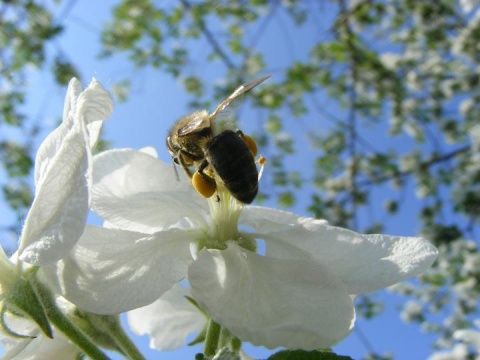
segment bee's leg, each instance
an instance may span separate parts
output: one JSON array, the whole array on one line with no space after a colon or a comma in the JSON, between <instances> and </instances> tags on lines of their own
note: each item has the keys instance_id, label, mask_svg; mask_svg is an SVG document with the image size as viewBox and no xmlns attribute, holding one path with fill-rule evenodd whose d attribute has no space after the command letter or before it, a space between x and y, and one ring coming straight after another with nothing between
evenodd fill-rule
<instances>
[{"instance_id":1,"label":"bee's leg","mask_svg":"<svg viewBox=\"0 0 480 360\"><path fill-rule=\"evenodd\" d=\"M204 160L192 177L192 184L198 193L207 198L211 197L215 193L216 189L216 185L215 181L211 176L207 175L204 171L209 164L207 160Z\"/></svg>"},{"instance_id":2,"label":"bee's leg","mask_svg":"<svg viewBox=\"0 0 480 360\"><path fill-rule=\"evenodd\" d=\"M192 173L183 156L179 155L178 158L179 163L190 178L192 178L193 174Z\"/></svg>"},{"instance_id":3,"label":"bee's leg","mask_svg":"<svg viewBox=\"0 0 480 360\"><path fill-rule=\"evenodd\" d=\"M215 188L216 188L216 186L214 178L205 173L204 171L209 165L208 161L206 160L204 160L196 171L208 182L212 183Z\"/></svg>"}]
</instances>

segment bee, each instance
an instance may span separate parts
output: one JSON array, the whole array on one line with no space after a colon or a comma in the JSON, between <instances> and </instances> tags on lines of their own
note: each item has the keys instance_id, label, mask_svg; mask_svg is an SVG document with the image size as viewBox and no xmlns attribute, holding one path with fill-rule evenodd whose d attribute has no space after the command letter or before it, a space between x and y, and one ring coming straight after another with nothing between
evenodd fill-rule
<instances>
[{"instance_id":1,"label":"bee","mask_svg":"<svg viewBox=\"0 0 480 360\"><path fill-rule=\"evenodd\" d=\"M217 133L216 129L215 118L235 100L240 96L266 80L270 74L240 86L217 106L214 112L210 114L207 110L197 111L182 118L173 125L166 140L167 148L175 164L180 165L191 179L194 187L201 195L208 198L214 194L217 188L217 183L221 182L234 198L243 203L252 203L258 191L258 172L255 162L255 158L257 151L256 145L252 138L240 131L226 130ZM197 170L192 174L191 167Z\"/></svg>"}]
</instances>

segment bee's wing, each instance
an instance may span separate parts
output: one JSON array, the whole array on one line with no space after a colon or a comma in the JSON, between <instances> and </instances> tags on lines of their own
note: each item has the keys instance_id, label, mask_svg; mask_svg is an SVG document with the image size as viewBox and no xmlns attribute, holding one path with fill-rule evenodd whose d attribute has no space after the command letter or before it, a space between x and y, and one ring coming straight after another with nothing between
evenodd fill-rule
<instances>
[{"instance_id":1,"label":"bee's wing","mask_svg":"<svg viewBox=\"0 0 480 360\"><path fill-rule=\"evenodd\" d=\"M189 134L193 132L197 132L202 130L210 126L210 121L208 117L209 116L198 116L187 122L187 124L178 130L177 135L180 136L184 136Z\"/></svg>"},{"instance_id":2,"label":"bee's wing","mask_svg":"<svg viewBox=\"0 0 480 360\"><path fill-rule=\"evenodd\" d=\"M213 113L209 116L212 120L229 105L233 101L241 95L268 79L272 75L267 75L247 83L240 86L231 94L227 98L221 102Z\"/></svg>"}]
</instances>

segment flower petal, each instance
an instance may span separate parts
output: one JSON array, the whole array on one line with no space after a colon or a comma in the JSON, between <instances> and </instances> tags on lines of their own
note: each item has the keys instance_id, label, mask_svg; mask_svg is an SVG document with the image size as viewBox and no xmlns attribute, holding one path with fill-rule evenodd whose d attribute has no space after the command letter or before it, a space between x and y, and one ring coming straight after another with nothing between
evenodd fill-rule
<instances>
[{"instance_id":1,"label":"flower petal","mask_svg":"<svg viewBox=\"0 0 480 360\"><path fill-rule=\"evenodd\" d=\"M47 279L64 297L84 310L99 314L116 314L146 305L156 300L176 283L185 277L188 265L193 261L190 252L190 233L176 229L157 233L150 235L132 232L88 226L79 242L68 257L63 259L54 265L42 268Z\"/></svg>"},{"instance_id":2,"label":"flower petal","mask_svg":"<svg viewBox=\"0 0 480 360\"><path fill-rule=\"evenodd\" d=\"M347 335L353 326L354 316L354 309L352 300L343 284L333 276L322 266L310 261L300 261L270 258L261 256L242 248L230 241L227 250L202 250L197 259L188 269L188 278L192 288L192 295L214 320L222 325L242 340L272 348L281 346L309 350L333 345Z\"/></svg>"},{"instance_id":3,"label":"flower petal","mask_svg":"<svg viewBox=\"0 0 480 360\"><path fill-rule=\"evenodd\" d=\"M111 113L112 107L112 102L107 92L94 80L85 91L79 94L81 88L77 80L71 80L65 103L65 117L63 122L42 144L36 157L36 193L34 201L27 217L22 234L19 248L20 260L36 265L41 266L60 259L75 245L82 233L84 228L89 206L89 190L91 166L91 155L90 140L95 142L98 134L94 135L95 139L90 139L87 133L85 121L96 123L95 128L99 127L103 119Z\"/></svg>"},{"instance_id":4,"label":"flower petal","mask_svg":"<svg viewBox=\"0 0 480 360\"><path fill-rule=\"evenodd\" d=\"M480 351L480 332L474 330L466 329L462 329L460 330L456 330L453 334L453 338L456 340L462 341L468 344L472 344L477 350L478 351Z\"/></svg>"},{"instance_id":5,"label":"flower petal","mask_svg":"<svg viewBox=\"0 0 480 360\"><path fill-rule=\"evenodd\" d=\"M74 345L61 333L57 332L52 340L41 333L36 333L34 338L30 338L15 340L6 340L7 352L3 354L2 359L25 360L54 359L71 360L75 360L79 358L80 354L78 347Z\"/></svg>"},{"instance_id":6,"label":"flower petal","mask_svg":"<svg viewBox=\"0 0 480 360\"><path fill-rule=\"evenodd\" d=\"M114 226L129 230L151 233L170 227L185 218L193 220L198 224L205 224L204 217L208 212L207 202L194 191L189 180L183 174L178 182L171 164L167 164L145 153L129 149L106 151L94 158L93 198L93 210Z\"/></svg>"},{"instance_id":7,"label":"flower petal","mask_svg":"<svg viewBox=\"0 0 480 360\"><path fill-rule=\"evenodd\" d=\"M253 228L258 232L264 233L274 231L279 231L284 228L301 223L305 218L290 212L265 207L255 206L245 206L240 217L239 222L242 225ZM326 224L328 223L324 220L315 220Z\"/></svg>"},{"instance_id":8,"label":"flower petal","mask_svg":"<svg viewBox=\"0 0 480 360\"><path fill-rule=\"evenodd\" d=\"M87 126L89 143L89 147L92 149L96 144L98 140L103 120L107 119L111 114L113 110L113 102L108 92L104 90L101 84L94 78L93 78L88 87L80 95L77 101L77 112L82 115L82 120Z\"/></svg>"},{"instance_id":9,"label":"flower petal","mask_svg":"<svg viewBox=\"0 0 480 360\"><path fill-rule=\"evenodd\" d=\"M35 164L35 184L37 184L49 167L49 163L58 153L64 138L77 125L76 131L80 133L81 131L80 123L87 123L89 143L91 149L97 141L103 120L110 116L113 109L113 103L107 91L94 79L83 92L80 82L74 78L70 82L68 88L64 106L63 122L53 131L47 137L42 143L37 152Z\"/></svg>"},{"instance_id":10,"label":"flower petal","mask_svg":"<svg viewBox=\"0 0 480 360\"><path fill-rule=\"evenodd\" d=\"M56 156L52 160L49 168L37 186L35 199L27 216L24 228L21 237L19 251L21 260L39 266L59 259L73 247L83 232L88 211L88 184L86 176L88 169L88 158L85 148L86 144L83 136L75 132L70 132L64 140Z\"/></svg>"},{"instance_id":11,"label":"flower petal","mask_svg":"<svg viewBox=\"0 0 480 360\"><path fill-rule=\"evenodd\" d=\"M395 284L422 273L429 268L436 258L438 253L437 249L430 243L422 238L389 236L377 234L371 235L364 235L345 229L328 225L321 221L313 219L302 218L298 225L294 225L280 231L257 235L264 239L267 245L267 255L280 258L314 259L328 268L330 272L339 277L348 288L350 294L358 294L372 291Z\"/></svg>"},{"instance_id":12,"label":"flower petal","mask_svg":"<svg viewBox=\"0 0 480 360\"><path fill-rule=\"evenodd\" d=\"M73 112L72 108L74 108L76 101L82 90L82 87L79 81L74 77L69 83L65 100L64 105L63 122L53 131L52 131L42 143L37 151L35 163L35 184L37 185L40 179L48 168L49 161L53 158L58 151L62 143L62 141L73 126L74 122Z\"/></svg>"},{"instance_id":13,"label":"flower petal","mask_svg":"<svg viewBox=\"0 0 480 360\"><path fill-rule=\"evenodd\" d=\"M54 339L47 338L34 323L26 318L15 316L7 312L3 316L4 325L14 332L26 336L32 336L29 338L19 338L13 337L5 333L0 333L0 340L5 351L1 359L27 360L50 359L68 359L75 360L79 354L79 349L68 340L61 332L54 331Z\"/></svg>"},{"instance_id":14,"label":"flower petal","mask_svg":"<svg viewBox=\"0 0 480 360\"><path fill-rule=\"evenodd\" d=\"M195 332L200 332L206 324L206 317L184 297L190 295L188 289L178 284L176 284L173 288L165 293L160 299L149 305L128 312L128 322L130 327L135 334L140 335L148 334L150 337L150 348L158 349L162 351L169 350L174 350L184 345L188 335Z\"/></svg>"}]
</instances>

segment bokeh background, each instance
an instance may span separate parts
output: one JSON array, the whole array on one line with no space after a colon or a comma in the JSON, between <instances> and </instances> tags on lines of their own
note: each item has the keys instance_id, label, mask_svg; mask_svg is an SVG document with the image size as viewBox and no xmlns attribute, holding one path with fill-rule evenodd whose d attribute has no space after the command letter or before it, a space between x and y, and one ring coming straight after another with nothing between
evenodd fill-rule
<instances>
[{"instance_id":1,"label":"bokeh background","mask_svg":"<svg viewBox=\"0 0 480 360\"><path fill-rule=\"evenodd\" d=\"M115 103L114 115L104 124L103 148L157 148L160 160L172 161L165 147L165 137L174 121L195 109L205 108L211 110L238 85L269 73L273 77L242 98L231 111L243 131L255 137L267 162L256 203L325 219L333 224L368 233L378 232L407 236L423 236L436 244L442 252L430 273L388 290L357 297L357 326L349 337L333 348L336 353L358 359L424 359L452 348L454 330L469 327L478 314L480 259L478 254L480 191L480 90L480 10L475 1L346 0L196 1L39 1L13 0L0 2L0 184L2 188L0 227L2 245L12 253L16 247L21 226L32 197L32 168L35 152L42 140L60 122L67 82L76 75L86 86L93 76L112 93ZM131 334L148 359L186 359L201 351L200 346L163 353L148 348L148 338ZM273 352L245 345L248 355L263 359ZM92 215L89 221L99 223L100 219Z\"/></svg>"}]
</instances>

